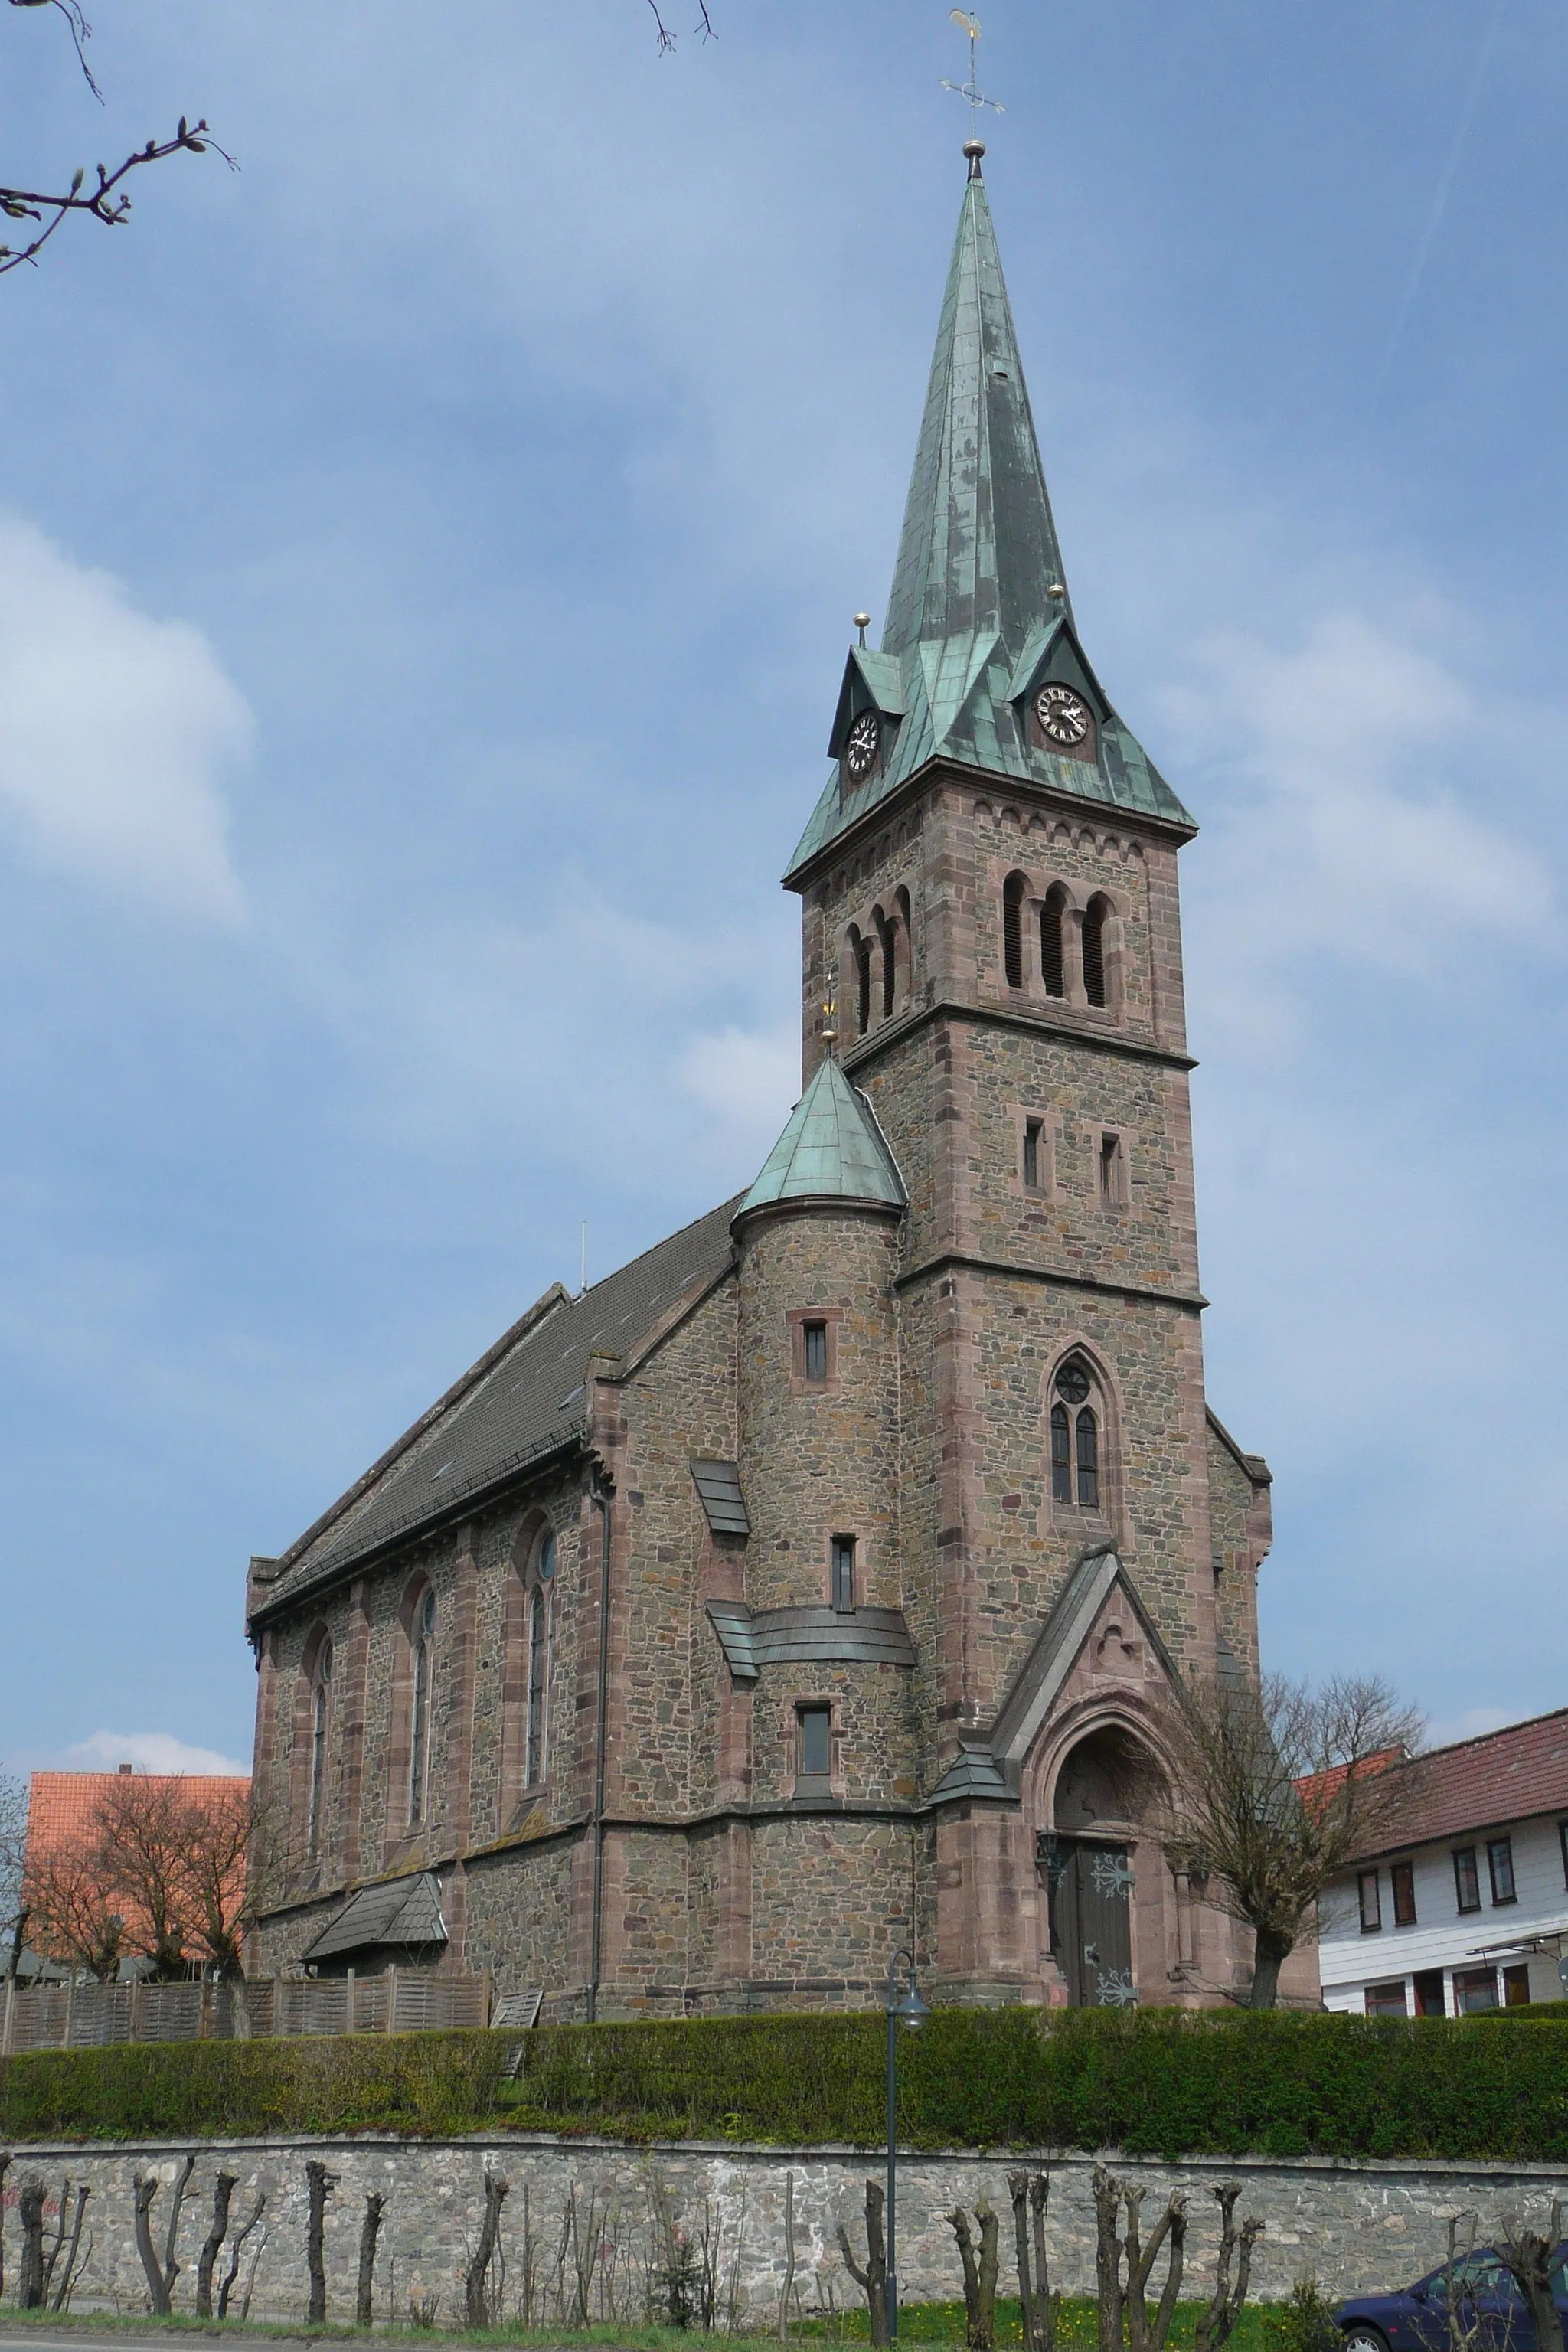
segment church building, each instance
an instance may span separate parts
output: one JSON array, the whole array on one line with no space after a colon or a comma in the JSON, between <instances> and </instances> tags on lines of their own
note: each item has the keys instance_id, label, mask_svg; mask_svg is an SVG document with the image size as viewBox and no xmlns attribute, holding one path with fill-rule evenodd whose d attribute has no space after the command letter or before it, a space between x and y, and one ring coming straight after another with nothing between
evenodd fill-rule
<instances>
[{"instance_id":1,"label":"church building","mask_svg":"<svg viewBox=\"0 0 1568 2352\"><path fill-rule=\"evenodd\" d=\"M1195 824L1108 698L1077 633L974 141L881 644L851 646L831 723L829 777L784 878L803 906L803 1096L751 1187L577 1297L552 1287L282 1557L251 1561L247 1611L259 1668L256 1752L265 1900L249 1961L257 1971L484 1970L551 2020L714 2013L879 2002L893 1954L912 1954L927 1998L946 2003L1211 2004L1247 1979L1251 1939L1168 1869L1155 1832L1171 1790L1171 1692L1258 1675L1255 1577L1269 1546L1269 1471L1229 1436L1205 1403L1176 866Z\"/></svg>"}]
</instances>

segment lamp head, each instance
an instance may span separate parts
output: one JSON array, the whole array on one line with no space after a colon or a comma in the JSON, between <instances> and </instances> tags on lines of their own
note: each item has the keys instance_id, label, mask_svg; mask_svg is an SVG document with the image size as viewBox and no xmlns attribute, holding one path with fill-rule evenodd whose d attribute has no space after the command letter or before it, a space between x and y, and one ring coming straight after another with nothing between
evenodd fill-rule
<instances>
[{"instance_id":1,"label":"lamp head","mask_svg":"<svg viewBox=\"0 0 1568 2352\"><path fill-rule=\"evenodd\" d=\"M931 2012L911 1978L907 1990L894 2011L901 2027L909 2031L917 2031Z\"/></svg>"}]
</instances>

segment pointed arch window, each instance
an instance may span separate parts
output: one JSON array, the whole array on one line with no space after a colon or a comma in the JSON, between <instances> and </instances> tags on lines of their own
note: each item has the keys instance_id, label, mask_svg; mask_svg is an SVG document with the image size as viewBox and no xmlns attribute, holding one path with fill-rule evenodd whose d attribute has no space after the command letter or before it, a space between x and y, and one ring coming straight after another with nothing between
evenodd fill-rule
<instances>
[{"instance_id":1,"label":"pointed arch window","mask_svg":"<svg viewBox=\"0 0 1568 2352\"><path fill-rule=\"evenodd\" d=\"M872 992L872 948L869 937L862 938L857 933L854 938L857 991L857 1024L858 1035L866 1035L870 1024Z\"/></svg>"},{"instance_id":2,"label":"pointed arch window","mask_svg":"<svg viewBox=\"0 0 1568 2352\"><path fill-rule=\"evenodd\" d=\"M333 1650L330 1637L323 1637L319 1646L311 1684L310 1768L307 1821L307 1853L312 1863L320 1857L324 1816L326 1782L331 1737L331 1714Z\"/></svg>"},{"instance_id":3,"label":"pointed arch window","mask_svg":"<svg viewBox=\"0 0 1568 2352\"><path fill-rule=\"evenodd\" d=\"M555 1539L552 1532L547 1530L541 1541L534 1565L534 1575L529 1600L527 1632L528 1652L528 1687L525 1772L527 1787L542 1784L546 1775L547 1751L546 1742L549 1671L549 1596L555 1569Z\"/></svg>"},{"instance_id":4,"label":"pointed arch window","mask_svg":"<svg viewBox=\"0 0 1568 2352\"><path fill-rule=\"evenodd\" d=\"M1026 885L1025 877L1016 873L1008 877L1004 888L1003 923L1004 970L1006 986L1018 991L1024 984L1024 967L1022 925L1023 899Z\"/></svg>"},{"instance_id":5,"label":"pointed arch window","mask_svg":"<svg viewBox=\"0 0 1568 2352\"><path fill-rule=\"evenodd\" d=\"M1053 1501L1098 1513L1101 1507L1100 1426L1089 1375L1081 1360L1070 1356L1058 1372L1050 1417L1051 1450L1051 1487Z\"/></svg>"},{"instance_id":6,"label":"pointed arch window","mask_svg":"<svg viewBox=\"0 0 1568 2352\"><path fill-rule=\"evenodd\" d=\"M875 916L881 953L881 1018L889 1018L895 1011L897 982L896 955L897 923L878 908Z\"/></svg>"},{"instance_id":7,"label":"pointed arch window","mask_svg":"<svg viewBox=\"0 0 1568 2352\"><path fill-rule=\"evenodd\" d=\"M1108 900L1098 895L1090 903L1084 915L1081 940L1082 966L1085 994L1089 1005L1103 1008L1107 1003L1106 948L1106 926L1110 910Z\"/></svg>"},{"instance_id":8,"label":"pointed arch window","mask_svg":"<svg viewBox=\"0 0 1568 2352\"><path fill-rule=\"evenodd\" d=\"M1066 993L1064 940L1066 892L1060 884L1052 887L1043 904L1040 914L1042 972L1046 994L1061 999Z\"/></svg>"},{"instance_id":9,"label":"pointed arch window","mask_svg":"<svg viewBox=\"0 0 1568 2352\"><path fill-rule=\"evenodd\" d=\"M434 1591L427 1588L416 1615L412 1667L408 1818L411 1827L424 1822L427 1809L430 1740L435 1654L436 1601Z\"/></svg>"}]
</instances>

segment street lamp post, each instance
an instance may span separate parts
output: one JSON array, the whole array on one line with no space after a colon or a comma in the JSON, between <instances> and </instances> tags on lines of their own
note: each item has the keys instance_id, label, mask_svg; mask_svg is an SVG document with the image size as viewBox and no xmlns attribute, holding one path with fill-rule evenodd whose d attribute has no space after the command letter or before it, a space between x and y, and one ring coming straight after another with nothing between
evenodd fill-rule
<instances>
[{"instance_id":1,"label":"street lamp post","mask_svg":"<svg viewBox=\"0 0 1568 2352\"><path fill-rule=\"evenodd\" d=\"M889 1962L886 1992L887 2040L887 2093L886 2302L889 2341L896 2340L898 2330L898 2298L896 2262L897 2039L899 2030L916 2031L931 2011L918 1990L912 1953L900 1947ZM908 1980L900 1997L899 1973L901 1961Z\"/></svg>"}]
</instances>

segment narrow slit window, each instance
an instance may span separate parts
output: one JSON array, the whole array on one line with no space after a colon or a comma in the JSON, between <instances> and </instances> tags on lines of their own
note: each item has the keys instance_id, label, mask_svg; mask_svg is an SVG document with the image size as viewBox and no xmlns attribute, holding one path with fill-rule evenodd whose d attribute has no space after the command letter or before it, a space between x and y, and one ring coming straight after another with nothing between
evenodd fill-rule
<instances>
[{"instance_id":1,"label":"narrow slit window","mask_svg":"<svg viewBox=\"0 0 1568 2352\"><path fill-rule=\"evenodd\" d=\"M547 1642L547 1611L544 1589L536 1583L531 1596L529 1612L529 1666L526 1783L530 1788L539 1785L544 1778Z\"/></svg>"},{"instance_id":2,"label":"narrow slit window","mask_svg":"<svg viewBox=\"0 0 1568 2352\"><path fill-rule=\"evenodd\" d=\"M1047 994L1058 999L1065 995L1064 913L1065 895L1058 886L1050 891L1041 909L1041 954L1044 986Z\"/></svg>"},{"instance_id":3,"label":"narrow slit window","mask_svg":"<svg viewBox=\"0 0 1568 2352\"><path fill-rule=\"evenodd\" d=\"M1078 1505L1083 1508L1098 1510L1100 1500L1098 1426L1093 1410L1086 1405L1078 1413L1076 1426Z\"/></svg>"},{"instance_id":4,"label":"narrow slit window","mask_svg":"<svg viewBox=\"0 0 1568 2352\"><path fill-rule=\"evenodd\" d=\"M1004 961L1006 984L1010 989L1020 990L1024 983L1022 925L1022 902L1025 885L1023 877L1015 875L1008 878L1004 891Z\"/></svg>"},{"instance_id":5,"label":"narrow slit window","mask_svg":"<svg viewBox=\"0 0 1568 2352\"><path fill-rule=\"evenodd\" d=\"M1038 1118L1029 1118L1025 1123L1023 1145L1023 1181L1026 1190L1037 1191L1042 1189L1041 1150L1044 1122Z\"/></svg>"},{"instance_id":6,"label":"narrow slit window","mask_svg":"<svg viewBox=\"0 0 1568 2352\"><path fill-rule=\"evenodd\" d=\"M890 921L884 921L879 929L882 960L882 1018L889 1018L895 1010L897 966L896 947L896 925Z\"/></svg>"},{"instance_id":7,"label":"narrow slit window","mask_svg":"<svg viewBox=\"0 0 1568 2352\"><path fill-rule=\"evenodd\" d=\"M433 1675L436 1607L434 1591L426 1591L419 1610L413 1662L408 1814L410 1825L418 1825L426 1816Z\"/></svg>"},{"instance_id":8,"label":"narrow slit window","mask_svg":"<svg viewBox=\"0 0 1568 2352\"><path fill-rule=\"evenodd\" d=\"M1118 1207L1123 1204L1125 1197L1124 1181L1125 1162L1121 1139L1119 1134L1106 1132L1101 1134L1099 1159L1100 1196L1102 1207Z\"/></svg>"},{"instance_id":9,"label":"narrow slit window","mask_svg":"<svg viewBox=\"0 0 1568 2352\"><path fill-rule=\"evenodd\" d=\"M805 1381L815 1383L826 1382L827 1376L827 1332L826 1320L809 1320L803 1325L803 1369Z\"/></svg>"},{"instance_id":10,"label":"narrow slit window","mask_svg":"<svg viewBox=\"0 0 1568 2352\"><path fill-rule=\"evenodd\" d=\"M800 1779L827 1780L831 1771L831 1709L826 1706L810 1706L798 1709L798 1770Z\"/></svg>"},{"instance_id":11,"label":"narrow slit window","mask_svg":"<svg viewBox=\"0 0 1568 2352\"><path fill-rule=\"evenodd\" d=\"M1068 1412L1065 1404L1058 1402L1051 1412L1051 1462L1052 1495L1055 1501L1070 1505L1073 1499L1071 1442Z\"/></svg>"},{"instance_id":12,"label":"narrow slit window","mask_svg":"<svg viewBox=\"0 0 1568 2352\"><path fill-rule=\"evenodd\" d=\"M850 1534L833 1537L831 1549L831 1604L836 1611L852 1612L856 1607L856 1538Z\"/></svg>"},{"instance_id":13,"label":"narrow slit window","mask_svg":"<svg viewBox=\"0 0 1568 2352\"><path fill-rule=\"evenodd\" d=\"M1363 1933L1378 1932L1382 1928L1380 1874L1376 1870L1363 1872L1359 1874L1358 1885L1361 1928Z\"/></svg>"},{"instance_id":14,"label":"narrow slit window","mask_svg":"<svg viewBox=\"0 0 1568 2352\"><path fill-rule=\"evenodd\" d=\"M1090 904L1084 916L1081 940L1083 980L1087 1001L1092 1006L1104 1007L1107 1001L1106 985L1105 936L1108 905L1104 898L1096 898Z\"/></svg>"},{"instance_id":15,"label":"narrow slit window","mask_svg":"<svg viewBox=\"0 0 1568 2352\"><path fill-rule=\"evenodd\" d=\"M1496 1906L1512 1904L1516 1899L1516 1893L1510 1836L1505 1835L1489 1842L1487 1849L1492 1903Z\"/></svg>"},{"instance_id":16,"label":"narrow slit window","mask_svg":"<svg viewBox=\"0 0 1568 2352\"><path fill-rule=\"evenodd\" d=\"M858 940L856 946L858 992L858 1033L862 1035L866 1034L870 1025L872 964L870 939Z\"/></svg>"},{"instance_id":17,"label":"narrow slit window","mask_svg":"<svg viewBox=\"0 0 1568 2352\"><path fill-rule=\"evenodd\" d=\"M1408 1861L1394 1864L1390 1872L1393 1898L1394 1923L1397 1927L1414 1926L1417 1921L1413 1864Z\"/></svg>"},{"instance_id":18,"label":"narrow slit window","mask_svg":"<svg viewBox=\"0 0 1568 2352\"><path fill-rule=\"evenodd\" d=\"M329 1745L333 1645L329 1638L321 1643L313 1680L307 1849L310 1860L318 1859L321 1846Z\"/></svg>"}]
</instances>

